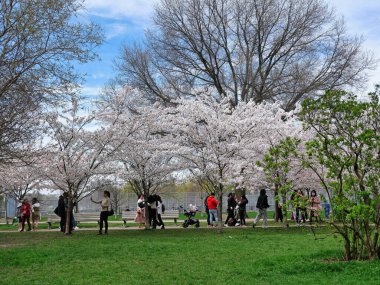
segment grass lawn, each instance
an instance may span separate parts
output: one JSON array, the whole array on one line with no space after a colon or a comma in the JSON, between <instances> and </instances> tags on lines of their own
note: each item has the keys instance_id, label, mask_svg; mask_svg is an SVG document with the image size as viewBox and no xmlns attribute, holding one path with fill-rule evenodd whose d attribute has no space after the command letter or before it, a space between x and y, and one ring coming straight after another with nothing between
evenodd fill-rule
<instances>
[{"instance_id":1,"label":"grass lawn","mask_svg":"<svg viewBox=\"0 0 380 285\"><path fill-rule=\"evenodd\" d=\"M262 229L240 228L238 229L225 229L222 234L217 234L214 229L163 230L151 231L111 231L110 236L96 236L96 231L87 231L77 232L68 238L57 232L0 233L0 284L168 284L380 284L380 261L350 262L330 261L342 257L342 245L340 239L328 234L328 229L317 229L318 237L325 238L316 241L308 228L273 229Z\"/></svg>"}]
</instances>

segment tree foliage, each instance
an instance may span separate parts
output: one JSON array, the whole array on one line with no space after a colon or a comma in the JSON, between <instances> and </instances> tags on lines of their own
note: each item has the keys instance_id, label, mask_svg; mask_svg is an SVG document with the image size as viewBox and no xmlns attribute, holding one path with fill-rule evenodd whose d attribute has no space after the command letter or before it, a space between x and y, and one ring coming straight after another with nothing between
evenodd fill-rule
<instances>
[{"instance_id":1,"label":"tree foliage","mask_svg":"<svg viewBox=\"0 0 380 285\"><path fill-rule=\"evenodd\" d=\"M380 198L379 194L380 178L380 121L379 88L374 93L370 94L370 101L359 101L354 95L341 91L329 91L316 100L308 99L302 104L303 108L299 115L305 128L312 130L315 134L315 138L306 143L307 151L305 158L305 164L319 176L322 184L331 197L331 203L333 210L333 218L331 223L344 239L345 243L345 256L346 260L380 257L379 236L380 212ZM321 173L319 169L324 169L325 173Z\"/></svg>"}]
</instances>

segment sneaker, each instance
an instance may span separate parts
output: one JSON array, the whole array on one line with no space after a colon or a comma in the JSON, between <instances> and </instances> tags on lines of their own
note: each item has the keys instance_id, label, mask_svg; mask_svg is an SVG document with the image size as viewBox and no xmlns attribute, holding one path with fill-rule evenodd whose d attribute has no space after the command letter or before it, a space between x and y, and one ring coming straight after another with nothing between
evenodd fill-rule
<instances>
[{"instance_id":1,"label":"sneaker","mask_svg":"<svg viewBox=\"0 0 380 285\"><path fill-rule=\"evenodd\" d=\"M229 227L228 224L224 224L224 227Z\"/></svg>"}]
</instances>

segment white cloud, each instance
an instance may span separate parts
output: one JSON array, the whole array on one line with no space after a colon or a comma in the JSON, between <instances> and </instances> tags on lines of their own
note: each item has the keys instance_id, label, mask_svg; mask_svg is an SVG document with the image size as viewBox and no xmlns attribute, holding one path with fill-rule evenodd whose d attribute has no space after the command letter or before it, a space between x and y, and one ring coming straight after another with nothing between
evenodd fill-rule
<instances>
[{"instance_id":1,"label":"white cloud","mask_svg":"<svg viewBox=\"0 0 380 285\"><path fill-rule=\"evenodd\" d=\"M136 20L147 20L151 15L153 11L154 0L109 0L111 1L103 0L85 0L84 4L90 14L106 18L115 19L119 20L124 18L128 18Z\"/></svg>"},{"instance_id":2,"label":"white cloud","mask_svg":"<svg viewBox=\"0 0 380 285\"><path fill-rule=\"evenodd\" d=\"M106 40L108 40L121 36L126 35L127 32L129 27L125 24L115 23L111 24L107 24L105 27L106 33L105 31L106 36Z\"/></svg>"},{"instance_id":3,"label":"white cloud","mask_svg":"<svg viewBox=\"0 0 380 285\"><path fill-rule=\"evenodd\" d=\"M82 86L80 94L85 97L88 98L96 98L100 95L102 90L102 86Z\"/></svg>"},{"instance_id":4,"label":"white cloud","mask_svg":"<svg viewBox=\"0 0 380 285\"><path fill-rule=\"evenodd\" d=\"M343 15L346 23L347 30L350 34L363 36L365 41L363 47L368 50L373 52L376 59L380 59L380 31L378 28L380 25L380 1L376 0L356 1L358 0L330 0L328 4L335 8L337 15ZM380 66L378 66L376 70L369 72L370 79L369 77L368 87L366 92L374 91L374 85L380 83Z\"/></svg>"}]
</instances>

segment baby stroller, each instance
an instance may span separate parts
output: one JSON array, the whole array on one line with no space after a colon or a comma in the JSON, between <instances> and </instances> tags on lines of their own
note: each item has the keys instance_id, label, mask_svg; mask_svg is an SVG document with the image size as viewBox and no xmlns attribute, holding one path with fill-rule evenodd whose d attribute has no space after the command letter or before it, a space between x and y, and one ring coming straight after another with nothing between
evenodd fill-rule
<instances>
[{"instance_id":1,"label":"baby stroller","mask_svg":"<svg viewBox=\"0 0 380 285\"><path fill-rule=\"evenodd\" d=\"M196 216L195 215L197 211L196 207L194 207L191 205L190 204L190 209L189 211L185 209L184 210L184 214L186 217L185 221L183 223L183 228L187 228L191 225L195 225L195 226L197 229L200 225L199 220L192 217Z\"/></svg>"}]
</instances>

